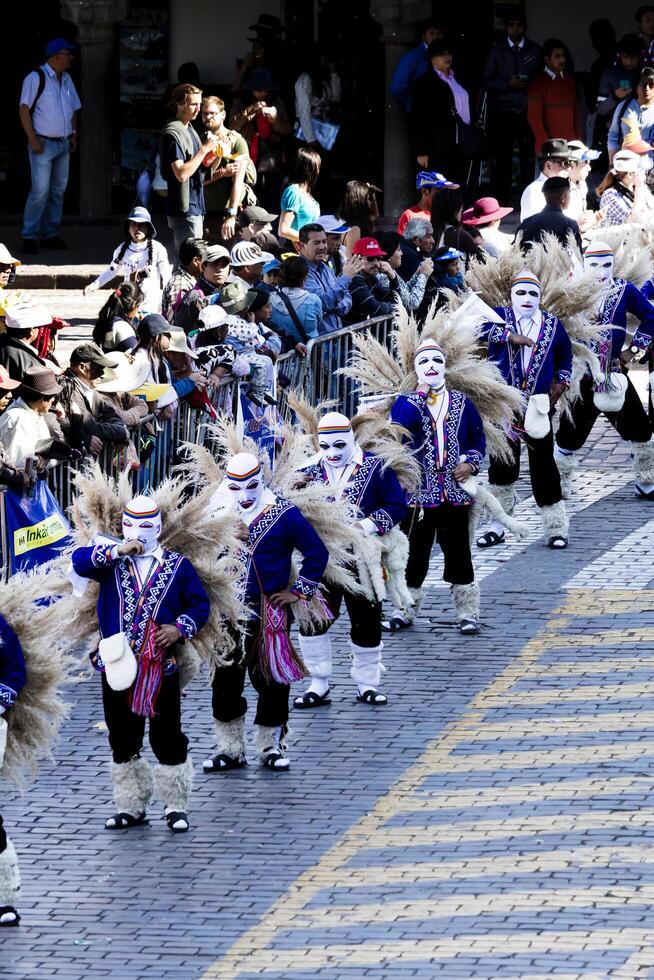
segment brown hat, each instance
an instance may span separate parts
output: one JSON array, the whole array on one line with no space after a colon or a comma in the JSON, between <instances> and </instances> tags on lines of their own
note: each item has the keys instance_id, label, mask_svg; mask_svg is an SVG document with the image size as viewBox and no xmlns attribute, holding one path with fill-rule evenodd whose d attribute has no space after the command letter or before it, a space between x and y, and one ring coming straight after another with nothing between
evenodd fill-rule
<instances>
[{"instance_id":1,"label":"brown hat","mask_svg":"<svg viewBox=\"0 0 654 980\"><path fill-rule=\"evenodd\" d=\"M50 397L57 396L62 390L62 386L57 382L55 374L51 369L39 366L35 366L29 368L24 372L21 393L29 398Z\"/></svg>"}]
</instances>

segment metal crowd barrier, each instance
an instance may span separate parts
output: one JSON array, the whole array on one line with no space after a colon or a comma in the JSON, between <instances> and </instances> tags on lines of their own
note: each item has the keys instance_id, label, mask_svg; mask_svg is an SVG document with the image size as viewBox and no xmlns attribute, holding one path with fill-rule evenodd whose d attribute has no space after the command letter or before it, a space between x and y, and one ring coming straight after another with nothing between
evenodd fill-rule
<instances>
[{"instance_id":1,"label":"metal crowd barrier","mask_svg":"<svg viewBox=\"0 0 654 980\"><path fill-rule=\"evenodd\" d=\"M314 404L324 400L334 401L336 410L350 416L356 412L356 393L350 380L339 374L338 369L348 363L353 350L352 333L369 330L374 337L390 349L390 334L393 327L393 316L386 316L364 321L312 340L307 346L307 355L303 358L294 351L282 355L277 362L278 375L284 375L284 387L278 386L278 409L283 419L288 420L291 414L287 401L287 390L298 389ZM212 420L211 414L181 401L172 419L159 425L151 455L130 471L130 478L134 492L156 487L171 474L173 466L181 461L179 447L186 442L205 444L211 441L207 426ZM61 462L50 470L48 479L50 488L63 511L67 512L73 501L75 493L75 475L88 461L88 457L77 462ZM109 443L98 458L103 472L117 480L129 464L124 447ZM226 379L215 392L211 403L217 412L235 416L239 390L238 382ZM9 556L4 493L0 492L0 554L4 575L8 575ZM155 419L149 416L130 429L130 439L138 453L151 438L149 427Z\"/></svg>"}]
</instances>

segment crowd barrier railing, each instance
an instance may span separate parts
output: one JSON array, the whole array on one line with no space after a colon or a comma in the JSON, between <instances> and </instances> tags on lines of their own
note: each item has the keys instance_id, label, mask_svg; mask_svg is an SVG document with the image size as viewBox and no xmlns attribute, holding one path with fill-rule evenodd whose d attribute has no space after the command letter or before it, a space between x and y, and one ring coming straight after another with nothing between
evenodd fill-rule
<instances>
[{"instance_id":1,"label":"crowd barrier railing","mask_svg":"<svg viewBox=\"0 0 654 980\"><path fill-rule=\"evenodd\" d=\"M287 392L292 389L300 390L314 404L327 400L333 402L334 409L350 416L356 412L356 393L350 380L337 372L349 362L353 349L352 334L367 330L390 350L390 335L393 328L393 316L386 316L367 320L317 338L307 343L307 353L304 357L293 351L281 356L277 363L278 374L284 375L284 387L278 387L278 410L283 419L289 420L292 414L287 401ZM152 454L128 471L134 494L147 488L154 489L171 474L174 465L181 462L179 450L183 443L207 444L211 439L207 423L211 423L212 415L181 400L172 419L158 424L152 416L147 416L129 430L130 440L139 456L150 441ZM51 491L64 513L71 507L75 493L75 474L89 462L86 458L75 462L67 461L59 463L49 471L48 480ZM117 480L130 465L125 445L108 444L98 458L102 471ZM216 412L235 416L239 394L239 384L227 378L214 392L210 402ZM5 577L9 574L8 533L4 493L0 492L0 554ZM153 441L151 430L153 425L157 429Z\"/></svg>"}]
</instances>

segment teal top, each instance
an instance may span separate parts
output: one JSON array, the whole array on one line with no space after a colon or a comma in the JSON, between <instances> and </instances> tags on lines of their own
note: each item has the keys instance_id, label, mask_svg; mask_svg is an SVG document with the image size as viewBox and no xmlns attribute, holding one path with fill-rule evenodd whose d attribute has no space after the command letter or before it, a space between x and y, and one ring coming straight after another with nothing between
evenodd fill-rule
<instances>
[{"instance_id":1,"label":"teal top","mask_svg":"<svg viewBox=\"0 0 654 980\"><path fill-rule=\"evenodd\" d=\"M315 199L297 184L290 184L285 189L282 195L280 207L282 213L286 211L293 212L294 216L291 227L296 232L305 225L316 222L320 216L320 206Z\"/></svg>"}]
</instances>

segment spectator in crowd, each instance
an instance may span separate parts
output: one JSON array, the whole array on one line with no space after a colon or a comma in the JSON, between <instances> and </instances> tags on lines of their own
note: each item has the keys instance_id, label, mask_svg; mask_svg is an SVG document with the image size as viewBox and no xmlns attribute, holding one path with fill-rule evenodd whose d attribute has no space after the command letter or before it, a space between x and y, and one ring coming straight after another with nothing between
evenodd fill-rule
<instances>
[{"instance_id":1,"label":"spectator in crowd","mask_svg":"<svg viewBox=\"0 0 654 980\"><path fill-rule=\"evenodd\" d=\"M645 172L642 168L640 156L628 150L620 150L614 155L611 168L596 190L599 200L601 216L600 227L606 227L633 222L642 222L646 215L652 216L654 200L646 185Z\"/></svg>"},{"instance_id":2,"label":"spectator in crowd","mask_svg":"<svg viewBox=\"0 0 654 980\"><path fill-rule=\"evenodd\" d=\"M517 147L520 171L520 186L524 187L532 180L535 167L535 149L534 138L527 116L527 86L542 66L542 52L538 45L526 37L527 22L523 9L510 7L507 12L505 24L506 36L497 42L490 52L485 66L483 80L488 96L488 108L487 129L492 146L491 181L497 200L509 201L511 197L511 178L514 147Z\"/></svg>"},{"instance_id":3,"label":"spectator in crowd","mask_svg":"<svg viewBox=\"0 0 654 980\"><path fill-rule=\"evenodd\" d=\"M102 377L95 385L95 391L110 403L117 417L129 431L141 425L143 419L148 413L147 402L142 398L134 396L131 392L142 387L149 370L146 365L134 364L126 354L119 352L113 352L111 358L117 365L113 368L105 368Z\"/></svg>"},{"instance_id":4,"label":"spectator in crowd","mask_svg":"<svg viewBox=\"0 0 654 980\"><path fill-rule=\"evenodd\" d=\"M19 260L13 257L5 245L0 243L0 318L4 317L9 308L19 302L25 302L25 298L21 291L17 290L12 290L8 291L7 288L15 278L17 267L22 264Z\"/></svg>"},{"instance_id":5,"label":"spectator in crowd","mask_svg":"<svg viewBox=\"0 0 654 980\"><path fill-rule=\"evenodd\" d=\"M265 288L269 293L274 291L280 286L281 268L281 260L274 258L263 265L263 281L260 288Z\"/></svg>"},{"instance_id":6,"label":"spectator in crowd","mask_svg":"<svg viewBox=\"0 0 654 980\"><path fill-rule=\"evenodd\" d=\"M513 207L501 207L495 197L484 197L476 201L473 206L463 211L461 218L463 225L468 229L475 229L481 237L483 251L494 257L500 257L511 245L513 237L500 230L501 220L514 211Z\"/></svg>"},{"instance_id":7,"label":"spectator in crowd","mask_svg":"<svg viewBox=\"0 0 654 980\"><path fill-rule=\"evenodd\" d=\"M306 354L306 343L318 336L319 326L323 318L323 308L319 297L305 288L308 271L307 261L301 256L291 256L283 261L281 269L281 282L279 288L270 294L271 310L270 325L283 340L285 350L295 349L302 357Z\"/></svg>"},{"instance_id":8,"label":"spectator in crowd","mask_svg":"<svg viewBox=\"0 0 654 980\"><path fill-rule=\"evenodd\" d=\"M23 470L12 464L1 442L0 443L0 485L21 489L30 486L32 477ZM12 400L14 393L19 386L19 382L11 379L6 369L0 365L0 416L4 414Z\"/></svg>"},{"instance_id":9,"label":"spectator in crowd","mask_svg":"<svg viewBox=\"0 0 654 980\"><path fill-rule=\"evenodd\" d=\"M313 192L320 173L321 161L320 154L312 148L300 147L291 161L288 177L288 183L281 197L279 229L279 237L294 242L299 240L299 231L304 225L316 222L320 214L320 206L313 196Z\"/></svg>"},{"instance_id":10,"label":"spectator in crowd","mask_svg":"<svg viewBox=\"0 0 654 980\"><path fill-rule=\"evenodd\" d=\"M24 209L21 252L28 255L37 253L40 238L43 247L53 249L65 249L65 244L60 236L64 195L68 181L70 153L77 149L77 113L81 105L75 86L68 72L77 46L62 38L57 38L48 42L45 49L46 63L28 74L23 82L20 98L19 117L27 138L31 178L31 188Z\"/></svg>"},{"instance_id":11,"label":"spectator in crowd","mask_svg":"<svg viewBox=\"0 0 654 980\"><path fill-rule=\"evenodd\" d=\"M226 342L228 331L228 313L220 306L209 306L201 311L196 339L195 353L198 365L201 365L207 376L207 390L214 390L223 378L230 374L235 380L247 378L251 370L249 361L237 353L234 347Z\"/></svg>"},{"instance_id":12,"label":"spectator in crowd","mask_svg":"<svg viewBox=\"0 0 654 980\"><path fill-rule=\"evenodd\" d=\"M238 69L232 91L239 92L249 80L251 73L258 69L265 68L272 72L273 76L285 80L288 73L289 50L281 37L285 30L278 16L264 13L259 15L256 24L250 25L250 30L254 32L255 36L248 39L252 44L252 50L244 57L240 63L237 60Z\"/></svg>"},{"instance_id":13,"label":"spectator in crowd","mask_svg":"<svg viewBox=\"0 0 654 980\"><path fill-rule=\"evenodd\" d=\"M559 137L567 140L578 139L581 135L581 118L575 78L573 74L565 74L567 59L567 50L562 42L556 39L547 39L543 45L544 69L531 80L528 89L528 120L534 134L536 145L541 145L549 139Z\"/></svg>"},{"instance_id":14,"label":"spectator in crowd","mask_svg":"<svg viewBox=\"0 0 654 980\"><path fill-rule=\"evenodd\" d=\"M118 362L107 358L95 344L85 343L77 347L71 352L69 368L62 374L60 401L65 416L63 426L68 442L73 448L98 456L106 443L125 444L128 440L127 429L108 400L94 389L96 384L102 377L105 368L115 368Z\"/></svg>"},{"instance_id":15,"label":"spectator in crowd","mask_svg":"<svg viewBox=\"0 0 654 980\"><path fill-rule=\"evenodd\" d=\"M25 469L26 459L37 455L36 449L39 442L51 439L51 433L45 418L62 389L52 370L40 365L34 365L25 370L18 396L0 416L0 442L10 463L19 469Z\"/></svg>"},{"instance_id":16,"label":"spectator in crowd","mask_svg":"<svg viewBox=\"0 0 654 980\"><path fill-rule=\"evenodd\" d=\"M100 311L92 335L94 343L106 353L117 351L126 352L136 347L137 341L134 323L143 300L143 295L140 285L134 282L123 282L120 286L113 290Z\"/></svg>"},{"instance_id":17,"label":"spectator in crowd","mask_svg":"<svg viewBox=\"0 0 654 980\"><path fill-rule=\"evenodd\" d=\"M376 195L382 192L379 188L367 182L358 180L351 180L346 183L343 196L337 210L337 217L350 228L345 235L344 242L347 258L353 254L353 245L362 237L370 237L374 234L379 216L379 209Z\"/></svg>"},{"instance_id":18,"label":"spectator in crowd","mask_svg":"<svg viewBox=\"0 0 654 980\"><path fill-rule=\"evenodd\" d=\"M549 177L558 176L568 176L569 150L567 140L555 138L547 140L541 145L540 158L541 172L538 177L525 187L520 200L520 220L523 221L527 218L541 211L543 207L542 185Z\"/></svg>"},{"instance_id":19,"label":"spectator in crowd","mask_svg":"<svg viewBox=\"0 0 654 980\"><path fill-rule=\"evenodd\" d=\"M434 270L434 265L431 258L424 258L412 276L406 283L399 273L403 258L402 247L402 236L393 231L378 232L377 240L381 249L386 253L387 259L381 262L379 280L381 287L387 288L396 287L401 303L408 312L415 312L423 301L428 281Z\"/></svg>"},{"instance_id":20,"label":"spectator in crowd","mask_svg":"<svg viewBox=\"0 0 654 980\"><path fill-rule=\"evenodd\" d=\"M399 297L397 272L386 263L384 267L386 274L385 281L380 280L381 260L386 258L386 254L380 247L376 239L369 237L359 239L355 244L353 255L362 257L366 265L351 279L350 290L352 298L352 307L348 318L350 323L356 323L371 317L390 315L396 312Z\"/></svg>"},{"instance_id":21,"label":"spectator in crowd","mask_svg":"<svg viewBox=\"0 0 654 980\"><path fill-rule=\"evenodd\" d=\"M228 315L227 324L227 343L248 361L250 368L246 390L246 397L261 409L266 405L276 405L276 400L273 393L274 381L274 373L273 360L281 350L281 341L259 324L247 319L251 306L258 301L258 291L248 289L243 282L232 282L226 286L221 297L221 305Z\"/></svg>"},{"instance_id":22,"label":"spectator in crowd","mask_svg":"<svg viewBox=\"0 0 654 980\"><path fill-rule=\"evenodd\" d=\"M458 293L462 292L465 287L462 262L464 255L456 249L445 245L437 249L434 254L434 272L432 277L434 285L439 292L445 289Z\"/></svg>"},{"instance_id":23,"label":"spectator in crowd","mask_svg":"<svg viewBox=\"0 0 654 980\"><path fill-rule=\"evenodd\" d=\"M517 237L521 239L521 245L527 247L533 244L542 242L545 234L554 234L565 247L568 243L568 237L571 233L581 253L582 241L577 222L567 217L564 213L570 202L570 182L568 177L556 176L547 179L542 186L545 205L540 212L524 220L518 228Z\"/></svg>"},{"instance_id":24,"label":"spectator in crowd","mask_svg":"<svg viewBox=\"0 0 654 980\"><path fill-rule=\"evenodd\" d=\"M351 230L348 225L335 215L321 215L320 222L327 235L327 263L337 277L342 273L347 257L344 242L344 236Z\"/></svg>"},{"instance_id":25,"label":"spectator in crowd","mask_svg":"<svg viewBox=\"0 0 654 980\"><path fill-rule=\"evenodd\" d=\"M427 220L431 220L431 205L434 197L442 188L459 189L459 185L450 181L442 174L432 171L419 171L416 178L416 188L420 193L420 200L403 212L398 221L397 232L402 236L407 224L412 218L421 217Z\"/></svg>"},{"instance_id":26,"label":"spectator in crowd","mask_svg":"<svg viewBox=\"0 0 654 980\"><path fill-rule=\"evenodd\" d=\"M145 312L159 312L161 308L161 297L163 288L171 277L171 268L165 247L159 242L155 241L157 233L148 210L143 207L135 207L128 216L124 225L124 240L114 251L110 265L93 281L84 288L84 295L101 288L109 283L115 278L122 277L123 282L137 282L141 287Z\"/></svg>"},{"instance_id":27,"label":"spectator in crowd","mask_svg":"<svg viewBox=\"0 0 654 980\"><path fill-rule=\"evenodd\" d=\"M222 289L228 280L230 272L230 254L223 245L211 245L206 248L201 266L201 272L194 286L183 297L178 305L174 322L175 326L181 327L187 334L194 328L197 323L199 312L210 303L219 301Z\"/></svg>"},{"instance_id":28,"label":"spectator in crowd","mask_svg":"<svg viewBox=\"0 0 654 980\"><path fill-rule=\"evenodd\" d=\"M171 333L168 347L164 351L164 357L170 370L172 383L179 399L184 398L195 392L203 392L207 386L207 378L203 371L198 369L197 363L198 357L190 347L186 336L183 331L175 330Z\"/></svg>"},{"instance_id":29,"label":"spectator in crowd","mask_svg":"<svg viewBox=\"0 0 654 980\"><path fill-rule=\"evenodd\" d=\"M444 189L432 200L431 221L436 249L446 244L464 253L466 262L472 257L479 257L481 252L480 246L471 233L463 228L461 221L463 206L462 196L460 190Z\"/></svg>"},{"instance_id":30,"label":"spectator in crowd","mask_svg":"<svg viewBox=\"0 0 654 980\"><path fill-rule=\"evenodd\" d=\"M213 156L218 142L214 134L208 134L202 143L191 123L197 118L201 105L201 90L188 82L178 86L172 91L170 107L175 113L175 119L164 127L160 140L160 162L161 174L167 185L166 208L168 225L173 232L175 248L178 252L182 242L186 237L202 238L205 207L203 188L203 162L208 155Z\"/></svg>"},{"instance_id":31,"label":"spectator in crowd","mask_svg":"<svg viewBox=\"0 0 654 980\"><path fill-rule=\"evenodd\" d=\"M256 288L262 281L264 265L275 257L271 253L263 252L255 242L239 242L232 247L230 255L230 263L236 277L244 282L247 288Z\"/></svg>"},{"instance_id":32,"label":"spectator in crowd","mask_svg":"<svg viewBox=\"0 0 654 980\"><path fill-rule=\"evenodd\" d=\"M639 36L642 45L641 58L643 66L654 65L654 6L646 4L639 7L635 13L635 19L638 26Z\"/></svg>"},{"instance_id":33,"label":"spectator in crowd","mask_svg":"<svg viewBox=\"0 0 654 980\"><path fill-rule=\"evenodd\" d=\"M280 215L269 213L266 209L256 205L249 205L242 210L238 217L238 225L236 236L236 241L254 241L264 250L270 250L270 241L277 243L272 233L272 224Z\"/></svg>"},{"instance_id":34,"label":"spectator in crowd","mask_svg":"<svg viewBox=\"0 0 654 980\"><path fill-rule=\"evenodd\" d=\"M295 113L299 126L298 137L315 150L321 145L318 135L317 121L332 122L340 117L341 89L341 80L333 63L319 50L318 45L306 45L299 53L302 63L294 85L295 105Z\"/></svg>"},{"instance_id":35,"label":"spectator in crowd","mask_svg":"<svg viewBox=\"0 0 654 980\"><path fill-rule=\"evenodd\" d=\"M162 314L171 325L175 322L175 318L179 305L190 290L194 288L202 272L207 246L207 242L202 239L189 237L183 240L179 249L179 258L171 277L165 285L162 297Z\"/></svg>"},{"instance_id":36,"label":"spectator in crowd","mask_svg":"<svg viewBox=\"0 0 654 980\"><path fill-rule=\"evenodd\" d=\"M402 254L402 260L398 272L405 282L409 282L415 273L426 258L430 258L433 252L435 243L432 222L422 218L412 218L407 225L400 246Z\"/></svg>"},{"instance_id":37,"label":"spectator in crowd","mask_svg":"<svg viewBox=\"0 0 654 980\"><path fill-rule=\"evenodd\" d=\"M255 288L253 291L256 295L251 299L248 308L253 323L265 328L268 324L272 315L272 306L270 300L270 294L267 290L260 288ZM275 354L281 352L281 339L273 329L268 336L268 339L273 336L279 344L279 351L275 351Z\"/></svg>"},{"instance_id":38,"label":"spectator in crowd","mask_svg":"<svg viewBox=\"0 0 654 980\"><path fill-rule=\"evenodd\" d=\"M391 82L389 91L406 115L410 115L412 107L412 95L414 84L419 77L426 73L429 67L427 52L429 46L433 41L442 39L444 35L442 26L430 18L423 22L421 29L421 41L417 46L404 54L400 59L397 65Z\"/></svg>"},{"instance_id":39,"label":"spectator in crowd","mask_svg":"<svg viewBox=\"0 0 654 980\"><path fill-rule=\"evenodd\" d=\"M235 130L228 129L225 124L226 112L223 100L216 96L205 96L202 100L201 108L202 124L207 133L215 136L217 141L214 159L209 163L204 178L204 191L206 211L205 228L208 238L234 239L238 212L243 205L253 203L257 200L252 190L258 175L249 154L248 146L243 136Z\"/></svg>"},{"instance_id":40,"label":"spectator in crowd","mask_svg":"<svg viewBox=\"0 0 654 980\"><path fill-rule=\"evenodd\" d=\"M620 40L617 50L617 62L604 70L600 79L597 98L597 113L602 121L601 131L596 132L596 138L601 138L602 144L606 144L610 122L616 108L624 99L631 97L637 81L639 70L641 45L640 40L635 34L627 34Z\"/></svg>"},{"instance_id":41,"label":"spectator in crowd","mask_svg":"<svg viewBox=\"0 0 654 980\"><path fill-rule=\"evenodd\" d=\"M456 80L452 71L452 46L442 39L430 43L427 53L431 68L415 82L412 99L411 127L413 147L418 167L423 170L429 169L448 174L455 182L461 183L465 174L465 161L459 144L458 119L465 124L471 123L471 117L468 93Z\"/></svg>"},{"instance_id":42,"label":"spectator in crowd","mask_svg":"<svg viewBox=\"0 0 654 980\"><path fill-rule=\"evenodd\" d=\"M33 344L37 337L40 328L52 322L52 316L44 307L23 303L11 307L5 316L5 333L0 334L0 362L8 371L12 378L22 383L26 370L35 367L45 367L45 361L38 354Z\"/></svg>"},{"instance_id":43,"label":"spectator in crowd","mask_svg":"<svg viewBox=\"0 0 654 980\"><path fill-rule=\"evenodd\" d=\"M147 364L149 369L144 384L165 385L172 385L172 375L164 355L170 344L172 331L166 320L159 314L150 314L141 320L138 326L138 344L134 351L134 359L136 363Z\"/></svg>"},{"instance_id":44,"label":"spectator in crowd","mask_svg":"<svg viewBox=\"0 0 654 980\"><path fill-rule=\"evenodd\" d=\"M312 223L302 227L299 234L299 251L307 262L308 272L305 285L308 291L314 294L320 299L323 309L323 317L318 329L320 335L342 328L342 319L351 311L352 299L349 288L352 278L365 267L365 259L360 256L353 256L345 263L341 275L337 277L327 263L327 236L321 224Z\"/></svg>"},{"instance_id":45,"label":"spectator in crowd","mask_svg":"<svg viewBox=\"0 0 654 980\"><path fill-rule=\"evenodd\" d=\"M624 146L625 140L636 135L649 144L654 144L654 68L648 67L643 69L639 76L634 97L628 97L619 104L614 112L608 136L608 143L609 163L613 160L615 153Z\"/></svg>"},{"instance_id":46,"label":"spectator in crowd","mask_svg":"<svg viewBox=\"0 0 654 980\"><path fill-rule=\"evenodd\" d=\"M591 168L591 162L599 158L599 151L589 149L582 141L569 141L569 159L568 172L571 193L570 202L564 213L568 217L576 221L582 232L595 226L600 219L599 211L589 208L589 197L590 193L587 181Z\"/></svg>"},{"instance_id":47,"label":"spectator in crowd","mask_svg":"<svg viewBox=\"0 0 654 980\"><path fill-rule=\"evenodd\" d=\"M244 137L249 149L249 155L257 170L257 195L261 204L271 211L277 206L282 187L284 164L284 138L290 134L291 130L285 105L277 92L278 88L269 69L262 65L252 69L242 87L245 93L243 97L234 100L230 116L230 125Z\"/></svg>"}]
</instances>

